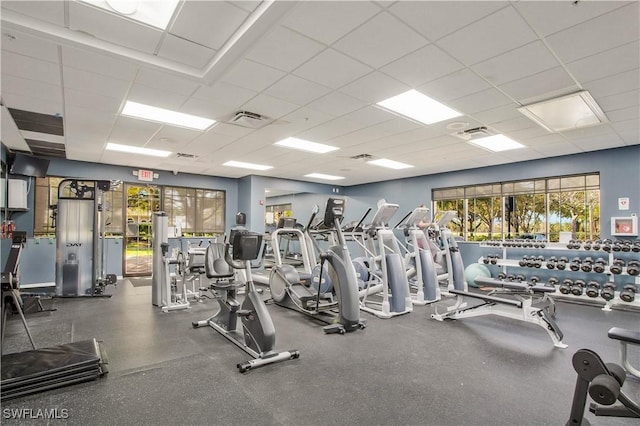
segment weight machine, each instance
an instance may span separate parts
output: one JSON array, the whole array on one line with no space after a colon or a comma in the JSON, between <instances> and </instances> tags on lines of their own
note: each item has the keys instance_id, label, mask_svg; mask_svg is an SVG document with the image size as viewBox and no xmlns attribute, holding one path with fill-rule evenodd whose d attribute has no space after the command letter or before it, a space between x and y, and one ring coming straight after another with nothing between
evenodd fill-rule
<instances>
[{"instance_id":1,"label":"weight machine","mask_svg":"<svg viewBox=\"0 0 640 426\"><path fill-rule=\"evenodd\" d=\"M66 179L60 182L58 189L58 202L56 209L56 293L57 297L75 297L92 296L111 297L103 293L106 286L117 282L116 274L105 274L105 248L106 244L104 234L106 223L105 211L107 210L104 193L112 189L111 181L103 180L90 181L71 179Z\"/></svg>"}]
</instances>

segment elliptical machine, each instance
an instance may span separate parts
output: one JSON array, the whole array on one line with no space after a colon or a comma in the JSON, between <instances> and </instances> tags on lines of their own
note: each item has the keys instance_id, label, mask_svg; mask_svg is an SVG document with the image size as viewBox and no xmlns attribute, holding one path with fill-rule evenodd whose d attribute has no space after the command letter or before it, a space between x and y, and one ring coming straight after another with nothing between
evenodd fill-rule
<instances>
[{"instance_id":1,"label":"elliptical machine","mask_svg":"<svg viewBox=\"0 0 640 426\"><path fill-rule=\"evenodd\" d=\"M255 368L269 364L299 358L300 354L298 350L278 352L274 351L275 341L275 328L266 306L256 288L251 275L251 261L258 258L262 244L262 235L239 226L232 229L227 244L212 243L207 247L205 255L205 273L208 279L214 279L210 286L219 304L219 312L205 320L192 322L194 328L209 326L254 358L236 365L242 374ZM246 276L246 283L234 281L234 269L243 270ZM238 288L245 286L245 298L241 305L237 298ZM236 216L236 223L243 226L246 222L246 215L239 212ZM238 316L242 323L242 335L238 336L237 325Z\"/></svg>"},{"instance_id":2,"label":"elliptical machine","mask_svg":"<svg viewBox=\"0 0 640 426\"><path fill-rule=\"evenodd\" d=\"M345 199L329 198L327 202L323 222L323 226L335 232L337 244L333 245L324 253L320 254L320 267L317 290L308 283L301 281L299 274L291 265L277 265L272 268L269 279L270 291L275 304L290 309L295 310L327 324L323 329L326 334L338 333L340 334L366 328L366 321L359 318L359 297L356 273L340 225L344 212ZM328 276L335 291L335 300L332 294L323 293L323 280L325 263L329 263Z\"/></svg>"}]
</instances>

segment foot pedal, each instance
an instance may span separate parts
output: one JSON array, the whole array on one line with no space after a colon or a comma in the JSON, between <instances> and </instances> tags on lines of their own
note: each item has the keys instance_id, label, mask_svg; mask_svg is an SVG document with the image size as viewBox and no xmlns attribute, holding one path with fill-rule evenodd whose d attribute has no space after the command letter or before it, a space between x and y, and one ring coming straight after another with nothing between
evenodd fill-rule
<instances>
[{"instance_id":1,"label":"foot pedal","mask_svg":"<svg viewBox=\"0 0 640 426\"><path fill-rule=\"evenodd\" d=\"M246 317L250 316L253 312L254 311L248 310L242 310L242 309L237 311L237 315L240 317Z\"/></svg>"}]
</instances>

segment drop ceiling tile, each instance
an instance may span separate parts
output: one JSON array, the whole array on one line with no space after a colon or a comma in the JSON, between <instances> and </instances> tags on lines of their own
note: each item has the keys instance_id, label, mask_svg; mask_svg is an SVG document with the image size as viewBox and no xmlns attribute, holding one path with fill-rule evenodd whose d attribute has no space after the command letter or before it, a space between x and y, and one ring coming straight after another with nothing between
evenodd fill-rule
<instances>
[{"instance_id":1,"label":"drop ceiling tile","mask_svg":"<svg viewBox=\"0 0 640 426\"><path fill-rule=\"evenodd\" d=\"M210 133L230 136L234 138L239 138L244 136L255 131L256 130L236 125L234 125L222 122L217 122L215 126L209 129L206 133L208 134Z\"/></svg>"},{"instance_id":2,"label":"drop ceiling tile","mask_svg":"<svg viewBox=\"0 0 640 426\"><path fill-rule=\"evenodd\" d=\"M184 95L192 95L200 85L194 80L173 75L168 73L146 68L141 68L136 77L135 83L165 91L175 92Z\"/></svg>"},{"instance_id":3,"label":"drop ceiling tile","mask_svg":"<svg viewBox=\"0 0 640 426\"><path fill-rule=\"evenodd\" d=\"M376 71L358 79L351 83L339 89L339 91L348 95L362 100L368 103L374 104L388 98L410 90L411 87L404 84L382 73Z\"/></svg>"},{"instance_id":4,"label":"drop ceiling tile","mask_svg":"<svg viewBox=\"0 0 640 426\"><path fill-rule=\"evenodd\" d=\"M554 34L546 38L547 43L557 54L562 61L570 62L638 40L638 34L640 33L639 2L631 2L631 4L617 9L613 11Z\"/></svg>"},{"instance_id":5,"label":"drop ceiling tile","mask_svg":"<svg viewBox=\"0 0 640 426\"><path fill-rule=\"evenodd\" d=\"M415 87L451 73L459 70L464 67L461 63L454 59L435 45L428 45L397 60L381 68L381 71L410 86Z\"/></svg>"},{"instance_id":6,"label":"drop ceiling tile","mask_svg":"<svg viewBox=\"0 0 640 426\"><path fill-rule=\"evenodd\" d=\"M232 143L237 139L233 136L211 133L207 133L199 136L189 143L186 148L187 151L196 155L200 155L205 156L218 149Z\"/></svg>"},{"instance_id":7,"label":"drop ceiling tile","mask_svg":"<svg viewBox=\"0 0 640 426\"><path fill-rule=\"evenodd\" d=\"M300 138L320 143L324 143L329 140L354 131L363 128L364 126L356 122L340 118L335 119L319 125L313 128L303 132L298 135Z\"/></svg>"},{"instance_id":8,"label":"drop ceiling tile","mask_svg":"<svg viewBox=\"0 0 640 426\"><path fill-rule=\"evenodd\" d=\"M257 94L257 91L247 89L224 82L219 82L211 86L201 85L193 95L193 98L213 101L225 105L234 106L238 107L246 102Z\"/></svg>"},{"instance_id":9,"label":"drop ceiling tile","mask_svg":"<svg viewBox=\"0 0 640 426\"><path fill-rule=\"evenodd\" d=\"M212 49L206 47L172 35L168 34L163 41L159 50L157 56L171 60L182 64L200 69L210 62L216 53L216 50Z\"/></svg>"},{"instance_id":10,"label":"drop ceiling tile","mask_svg":"<svg viewBox=\"0 0 640 426\"><path fill-rule=\"evenodd\" d=\"M371 68L343 54L332 49L327 49L304 64L295 70L293 74L332 88L336 89L372 71Z\"/></svg>"},{"instance_id":11,"label":"drop ceiling tile","mask_svg":"<svg viewBox=\"0 0 640 426\"><path fill-rule=\"evenodd\" d=\"M2 0L2 8L6 9L34 18L61 26L65 26L65 21L64 17L65 11L65 5L63 2L45 1L26 1L22 0L18 1L10 1Z\"/></svg>"},{"instance_id":12,"label":"drop ceiling tile","mask_svg":"<svg viewBox=\"0 0 640 426\"><path fill-rule=\"evenodd\" d=\"M37 98L28 97L21 94L17 95L12 93L3 93L2 96L3 103L8 107L28 111L51 115L60 114L64 111L62 100L58 101L54 100L45 100Z\"/></svg>"},{"instance_id":13,"label":"drop ceiling tile","mask_svg":"<svg viewBox=\"0 0 640 426\"><path fill-rule=\"evenodd\" d=\"M287 115L281 118L280 121L287 122L287 129L291 131L291 135L295 135L300 132L304 131L335 118L336 117L307 107L302 107Z\"/></svg>"},{"instance_id":14,"label":"drop ceiling tile","mask_svg":"<svg viewBox=\"0 0 640 426\"><path fill-rule=\"evenodd\" d=\"M492 88L479 92L448 102L448 105L453 108L464 114L470 114L472 115L477 112L487 110L501 106L508 105L513 103L511 100L496 89Z\"/></svg>"},{"instance_id":15,"label":"drop ceiling tile","mask_svg":"<svg viewBox=\"0 0 640 426\"><path fill-rule=\"evenodd\" d=\"M98 39L143 52L153 54L163 34L161 30L136 22L121 18L118 16L88 5L76 1L72 2L68 2L69 16L69 29L77 31L82 31L96 37Z\"/></svg>"},{"instance_id":16,"label":"drop ceiling tile","mask_svg":"<svg viewBox=\"0 0 640 426\"><path fill-rule=\"evenodd\" d=\"M543 71L560 66L558 62L544 45L541 41L536 41L512 50L482 62L476 64L471 68L488 81L496 85L502 84L536 74Z\"/></svg>"},{"instance_id":17,"label":"drop ceiling tile","mask_svg":"<svg viewBox=\"0 0 640 426\"><path fill-rule=\"evenodd\" d=\"M33 80L54 85L60 85L60 74L58 65L51 62L39 60L25 56L19 55L2 49L2 75L9 75L26 79Z\"/></svg>"},{"instance_id":18,"label":"drop ceiling tile","mask_svg":"<svg viewBox=\"0 0 640 426\"><path fill-rule=\"evenodd\" d=\"M388 112L374 106L368 106L361 109L342 116L345 119L350 120L369 126L394 119L396 117Z\"/></svg>"},{"instance_id":19,"label":"drop ceiling tile","mask_svg":"<svg viewBox=\"0 0 640 426\"><path fill-rule=\"evenodd\" d=\"M567 64L568 69L580 82L584 83L640 67L640 42L636 41L572 62Z\"/></svg>"},{"instance_id":20,"label":"drop ceiling tile","mask_svg":"<svg viewBox=\"0 0 640 426\"><path fill-rule=\"evenodd\" d=\"M53 101L57 103L62 102L62 89L59 85L49 84L33 80L29 80L11 75L2 75L2 90L3 94L10 93L20 96L20 95L33 98L40 99L47 101Z\"/></svg>"},{"instance_id":21,"label":"drop ceiling tile","mask_svg":"<svg viewBox=\"0 0 640 426\"><path fill-rule=\"evenodd\" d=\"M449 2L441 1L426 2L418 1L398 1L389 8L390 12L421 33L430 40L434 41L454 31L465 27L505 6L505 2L491 1L453 1Z\"/></svg>"},{"instance_id":22,"label":"drop ceiling tile","mask_svg":"<svg viewBox=\"0 0 640 426\"><path fill-rule=\"evenodd\" d=\"M489 83L467 68L465 68L418 87L417 90L442 102L447 102L491 87Z\"/></svg>"},{"instance_id":23,"label":"drop ceiling tile","mask_svg":"<svg viewBox=\"0 0 640 426\"><path fill-rule=\"evenodd\" d=\"M230 37L234 34L249 15L249 12L223 1L189 1L184 3L178 15L169 32L179 37L202 45L212 49L219 50Z\"/></svg>"},{"instance_id":24,"label":"drop ceiling tile","mask_svg":"<svg viewBox=\"0 0 640 426\"><path fill-rule=\"evenodd\" d=\"M157 146L162 143L164 147L158 149L165 149L174 152L184 152L177 149L182 148L203 134L203 132L195 130L171 126L164 126L155 134L154 134L150 142Z\"/></svg>"},{"instance_id":25,"label":"drop ceiling tile","mask_svg":"<svg viewBox=\"0 0 640 426\"><path fill-rule=\"evenodd\" d=\"M633 119L631 120L614 123L612 126L616 132L625 143L629 145L636 145L640 139L640 119Z\"/></svg>"},{"instance_id":26,"label":"drop ceiling tile","mask_svg":"<svg viewBox=\"0 0 640 426\"><path fill-rule=\"evenodd\" d=\"M552 98L558 95L569 93L580 90L571 77L563 67L556 67L527 77L504 84L498 88L514 99L524 104L530 103L544 99Z\"/></svg>"},{"instance_id":27,"label":"drop ceiling tile","mask_svg":"<svg viewBox=\"0 0 640 426\"><path fill-rule=\"evenodd\" d=\"M321 85L293 75L289 74L264 91L264 94L272 96L279 99L299 105L305 105L331 92L331 89Z\"/></svg>"},{"instance_id":28,"label":"drop ceiling tile","mask_svg":"<svg viewBox=\"0 0 640 426\"><path fill-rule=\"evenodd\" d=\"M51 62L57 64L59 59L58 56L58 48L57 44L49 42L40 38L37 38L21 32L9 29L4 29L1 46L2 50L12 52L16 54L23 55L40 60Z\"/></svg>"},{"instance_id":29,"label":"drop ceiling tile","mask_svg":"<svg viewBox=\"0 0 640 426\"><path fill-rule=\"evenodd\" d=\"M122 98L115 98L94 93L70 88L65 88L64 92L65 106L69 105L80 108L89 108L96 111L112 113L117 113L122 102Z\"/></svg>"},{"instance_id":30,"label":"drop ceiling tile","mask_svg":"<svg viewBox=\"0 0 640 426\"><path fill-rule=\"evenodd\" d=\"M340 116L364 107L367 103L339 92L333 92L317 100L310 103L307 107L333 116L333 117Z\"/></svg>"},{"instance_id":31,"label":"drop ceiling tile","mask_svg":"<svg viewBox=\"0 0 640 426\"><path fill-rule=\"evenodd\" d=\"M198 116L219 120L233 113L237 109L241 107L233 108L227 105L223 105L213 101L198 99L193 97L184 102L179 109L181 112Z\"/></svg>"},{"instance_id":32,"label":"drop ceiling tile","mask_svg":"<svg viewBox=\"0 0 640 426\"><path fill-rule=\"evenodd\" d=\"M530 127L519 130L509 132L508 136L517 141L524 143L529 139L547 135L550 133L545 129L540 126L536 125L531 127Z\"/></svg>"},{"instance_id":33,"label":"drop ceiling tile","mask_svg":"<svg viewBox=\"0 0 640 426\"><path fill-rule=\"evenodd\" d=\"M471 65L537 40L537 36L520 16L514 8L510 6L499 10L488 16L472 23L457 31L439 40L436 44L465 65Z\"/></svg>"},{"instance_id":34,"label":"drop ceiling tile","mask_svg":"<svg viewBox=\"0 0 640 426\"><path fill-rule=\"evenodd\" d=\"M157 88L135 83L127 94L127 101L131 101L156 107L178 111L188 98L187 96L179 93L166 91Z\"/></svg>"},{"instance_id":35,"label":"drop ceiling tile","mask_svg":"<svg viewBox=\"0 0 640 426\"><path fill-rule=\"evenodd\" d=\"M525 129L536 126L536 124L528 118L521 115L520 117L514 118L491 124L491 128L501 133L508 133L519 130Z\"/></svg>"},{"instance_id":36,"label":"drop ceiling tile","mask_svg":"<svg viewBox=\"0 0 640 426\"><path fill-rule=\"evenodd\" d=\"M332 45L334 48L374 68L378 68L395 60L428 44L426 39L394 17L386 13L380 13Z\"/></svg>"},{"instance_id":37,"label":"drop ceiling tile","mask_svg":"<svg viewBox=\"0 0 640 426\"><path fill-rule=\"evenodd\" d=\"M612 111L634 106L638 107L640 103L640 90L636 89L637 90L629 90L623 93L616 94L598 98L597 101L598 104L606 114L608 111Z\"/></svg>"},{"instance_id":38,"label":"drop ceiling tile","mask_svg":"<svg viewBox=\"0 0 640 426\"><path fill-rule=\"evenodd\" d=\"M318 42L297 33L284 27L280 26L274 29L256 43L246 56L247 59L255 61L274 68L289 72L296 68L300 65L326 48L326 46Z\"/></svg>"},{"instance_id":39,"label":"drop ceiling tile","mask_svg":"<svg viewBox=\"0 0 640 426\"><path fill-rule=\"evenodd\" d=\"M63 77L65 88L69 88L110 97L123 99L129 88L130 82L73 68L67 67L63 67Z\"/></svg>"},{"instance_id":40,"label":"drop ceiling tile","mask_svg":"<svg viewBox=\"0 0 640 426\"><path fill-rule=\"evenodd\" d=\"M607 117L611 123L623 122L628 120L637 119L640 115L640 111L637 106L634 106L625 108L606 112Z\"/></svg>"},{"instance_id":41,"label":"drop ceiling tile","mask_svg":"<svg viewBox=\"0 0 640 426\"><path fill-rule=\"evenodd\" d=\"M128 81L132 81L137 73L137 66L132 63L109 56L67 46L62 46L62 62L64 66L86 71L97 74Z\"/></svg>"},{"instance_id":42,"label":"drop ceiling tile","mask_svg":"<svg viewBox=\"0 0 640 426\"><path fill-rule=\"evenodd\" d=\"M272 118L277 119L299 108L299 106L264 94L260 94L249 101L242 106L242 109Z\"/></svg>"},{"instance_id":43,"label":"drop ceiling tile","mask_svg":"<svg viewBox=\"0 0 640 426\"><path fill-rule=\"evenodd\" d=\"M235 1L227 1L227 3L231 4L244 10L248 12L252 12L263 2L260 0L241 0L237 1L233 0Z\"/></svg>"},{"instance_id":44,"label":"drop ceiling tile","mask_svg":"<svg viewBox=\"0 0 640 426\"><path fill-rule=\"evenodd\" d=\"M379 7L368 1L342 1L336 2L314 1L299 2L295 9L290 12L282 21L283 25L307 36L326 44L330 45L381 11Z\"/></svg>"},{"instance_id":45,"label":"drop ceiling tile","mask_svg":"<svg viewBox=\"0 0 640 426\"><path fill-rule=\"evenodd\" d=\"M270 86L285 75L283 71L254 62L243 59L228 72L223 76L222 81L243 88L260 92Z\"/></svg>"},{"instance_id":46,"label":"drop ceiling tile","mask_svg":"<svg viewBox=\"0 0 640 426\"><path fill-rule=\"evenodd\" d=\"M121 116L118 117L109 137L109 142L137 146L144 146L147 142L162 126L163 124Z\"/></svg>"},{"instance_id":47,"label":"drop ceiling tile","mask_svg":"<svg viewBox=\"0 0 640 426\"><path fill-rule=\"evenodd\" d=\"M622 93L628 90L632 90L640 88L640 68L637 68L630 71L624 72L601 79L596 80L583 84L584 90L588 90L591 95L596 98Z\"/></svg>"}]
</instances>

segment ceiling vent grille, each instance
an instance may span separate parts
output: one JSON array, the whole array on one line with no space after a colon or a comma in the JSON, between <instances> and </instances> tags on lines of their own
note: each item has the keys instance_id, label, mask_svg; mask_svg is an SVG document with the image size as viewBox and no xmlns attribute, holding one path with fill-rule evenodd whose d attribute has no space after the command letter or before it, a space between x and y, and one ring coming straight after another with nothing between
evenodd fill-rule
<instances>
[{"instance_id":1,"label":"ceiling vent grille","mask_svg":"<svg viewBox=\"0 0 640 426\"><path fill-rule=\"evenodd\" d=\"M273 119L259 114L247 111L242 110L234 113L229 117L223 121L229 124L237 125L243 127L255 129L259 129L266 126L274 121Z\"/></svg>"},{"instance_id":2,"label":"ceiling vent grille","mask_svg":"<svg viewBox=\"0 0 640 426\"><path fill-rule=\"evenodd\" d=\"M464 140L468 141L482 138L495 135L496 134L484 126L479 127L468 129L452 134L452 135Z\"/></svg>"},{"instance_id":3,"label":"ceiling vent grille","mask_svg":"<svg viewBox=\"0 0 640 426\"><path fill-rule=\"evenodd\" d=\"M176 154L177 158L194 159L198 158L198 156L193 154L185 153L178 153Z\"/></svg>"},{"instance_id":4,"label":"ceiling vent grille","mask_svg":"<svg viewBox=\"0 0 640 426\"><path fill-rule=\"evenodd\" d=\"M349 158L356 160L362 160L366 161L375 159L374 158L372 155L364 153L365 154L361 154L350 157Z\"/></svg>"}]
</instances>

